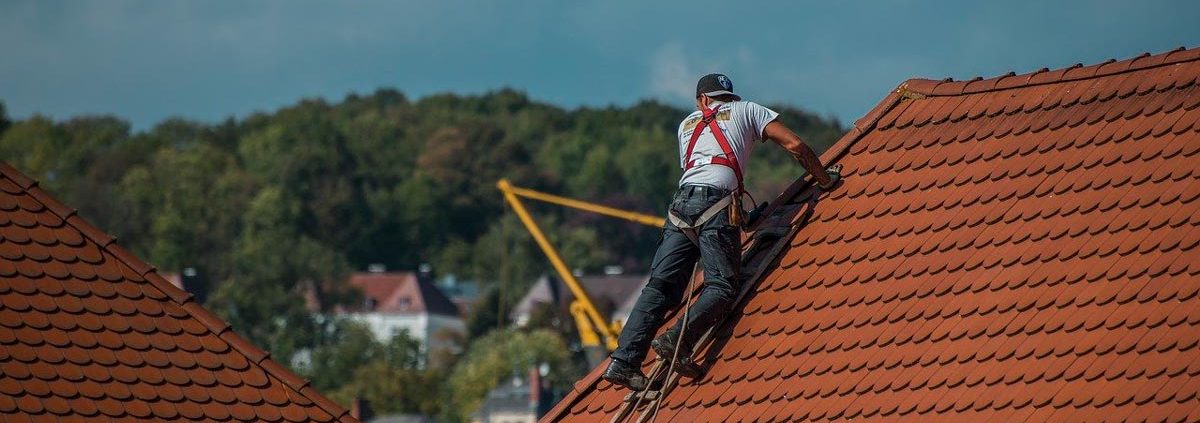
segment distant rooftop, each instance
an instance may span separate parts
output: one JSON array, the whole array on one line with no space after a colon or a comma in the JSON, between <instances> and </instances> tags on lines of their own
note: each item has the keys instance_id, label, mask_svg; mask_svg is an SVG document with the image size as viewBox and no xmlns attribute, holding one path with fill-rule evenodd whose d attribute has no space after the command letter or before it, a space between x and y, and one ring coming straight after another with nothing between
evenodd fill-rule
<instances>
[{"instance_id":1,"label":"distant rooftop","mask_svg":"<svg viewBox=\"0 0 1200 423\"><path fill-rule=\"evenodd\" d=\"M349 280L350 285L363 291L363 301L359 304L339 308L344 312L368 312L375 313L414 314L425 313L449 316L459 316L459 311L456 305L431 282L412 272L361 272L352 274Z\"/></svg>"},{"instance_id":2,"label":"distant rooftop","mask_svg":"<svg viewBox=\"0 0 1200 423\"><path fill-rule=\"evenodd\" d=\"M630 297L635 297L646 282L647 275L625 274L606 275L581 276L577 278L598 308L605 308L609 312L617 311ZM575 298L573 294L559 278L551 276L542 275L516 305L510 315L519 324L521 316L528 316L537 304L555 304L560 307L567 307Z\"/></svg>"}]
</instances>

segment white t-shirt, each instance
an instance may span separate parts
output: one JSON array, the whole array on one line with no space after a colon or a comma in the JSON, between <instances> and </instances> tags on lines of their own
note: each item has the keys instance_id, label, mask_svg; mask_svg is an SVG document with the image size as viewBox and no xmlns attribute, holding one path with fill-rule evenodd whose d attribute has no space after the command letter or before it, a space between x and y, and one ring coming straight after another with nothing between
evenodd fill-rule
<instances>
[{"instance_id":1,"label":"white t-shirt","mask_svg":"<svg viewBox=\"0 0 1200 423\"><path fill-rule=\"evenodd\" d=\"M709 158L724 155L723 150L712 133L708 124L703 127L691 157L685 157L689 142L698 122L703 118L703 112L697 110L689 115L681 122L678 131L680 165L683 169L689 160L700 160L696 166L684 172L678 185L691 184L698 184L733 190L738 187L736 175L732 169L724 165L700 164L707 163ZM778 113L756 103L747 101L736 101L727 103L719 103L716 121L723 131L744 174L748 159L756 141L763 141L763 128L778 117Z\"/></svg>"}]
</instances>

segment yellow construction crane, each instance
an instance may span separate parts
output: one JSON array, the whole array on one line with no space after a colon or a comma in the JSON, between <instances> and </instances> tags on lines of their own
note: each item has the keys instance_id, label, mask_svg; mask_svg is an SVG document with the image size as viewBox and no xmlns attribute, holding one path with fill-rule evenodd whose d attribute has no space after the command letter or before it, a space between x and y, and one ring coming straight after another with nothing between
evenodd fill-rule
<instances>
[{"instance_id":1,"label":"yellow construction crane","mask_svg":"<svg viewBox=\"0 0 1200 423\"><path fill-rule=\"evenodd\" d=\"M595 347L600 345L600 338L604 337L604 345L610 352L617 347L617 337L621 329L621 323L602 317L584 288L575 277L525 208L519 198L525 198L627 220L651 226L662 227L665 223L665 218L627 211L514 186L506 179L500 179L497 186L539 246L563 281L574 295L575 299L569 307L578 328L582 344L586 347Z\"/></svg>"}]
</instances>

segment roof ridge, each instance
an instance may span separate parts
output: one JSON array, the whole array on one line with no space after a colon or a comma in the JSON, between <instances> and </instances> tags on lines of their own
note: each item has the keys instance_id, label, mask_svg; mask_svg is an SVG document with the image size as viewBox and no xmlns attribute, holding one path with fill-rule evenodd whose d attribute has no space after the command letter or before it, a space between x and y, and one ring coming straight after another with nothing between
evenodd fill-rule
<instances>
[{"instance_id":1,"label":"roof ridge","mask_svg":"<svg viewBox=\"0 0 1200 423\"><path fill-rule=\"evenodd\" d=\"M1149 69L1164 66L1200 60L1200 47L1188 49L1182 46L1175 49L1154 55L1145 52L1140 55L1119 61L1111 58L1103 62L1085 66L1081 63L1052 70L1045 67L1032 72L1017 74L1011 71L1002 75L986 79L978 76L969 80L956 81L951 78L937 80L922 78L910 78L899 85L895 91L905 93L913 93L925 96L951 96L980 93L1073 81L1084 80Z\"/></svg>"},{"instance_id":2,"label":"roof ridge","mask_svg":"<svg viewBox=\"0 0 1200 423\"><path fill-rule=\"evenodd\" d=\"M193 295L177 287L158 274L156 267L141 260L124 248L115 243L116 238L100 229L78 215L77 210L67 206L38 186L38 181L27 176L5 161L0 161L0 174L16 183L24 192L47 208L49 212L62 219L64 223L79 231L83 237L97 244L100 250L110 254L160 291L189 315L267 374L308 399L336 419L342 420L348 417L353 421L357 421L349 412L312 388L309 381L288 370L270 357L270 353L260 349L232 330L231 325L194 301Z\"/></svg>"},{"instance_id":3,"label":"roof ridge","mask_svg":"<svg viewBox=\"0 0 1200 423\"><path fill-rule=\"evenodd\" d=\"M418 275L414 274L412 278L427 314L446 315L447 312L452 317L458 317L458 311L457 307L431 280L427 280Z\"/></svg>"},{"instance_id":4,"label":"roof ridge","mask_svg":"<svg viewBox=\"0 0 1200 423\"><path fill-rule=\"evenodd\" d=\"M898 89L892 91L861 118L855 121L851 128L819 157L822 163L829 165L834 163L848 152L850 147L874 128L880 119L908 96ZM775 198L761 216L770 216L778 206L791 199L808 187L815 181L811 176L807 174L797 179Z\"/></svg>"}]
</instances>

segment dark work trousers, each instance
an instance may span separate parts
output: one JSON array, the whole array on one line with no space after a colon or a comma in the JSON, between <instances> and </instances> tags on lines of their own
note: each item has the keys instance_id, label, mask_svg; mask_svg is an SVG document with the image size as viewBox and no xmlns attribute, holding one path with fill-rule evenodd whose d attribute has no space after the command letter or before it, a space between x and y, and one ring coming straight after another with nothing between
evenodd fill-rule
<instances>
[{"instance_id":1,"label":"dark work trousers","mask_svg":"<svg viewBox=\"0 0 1200 423\"><path fill-rule=\"evenodd\" d=\"M720 321L728 312L740 289L738 273L740 254L739 230L730 224L727 208L699 228L699 246L695 245L683 231L668 221L665 226L651 266L649 281L641 293L620 335L618 348L612 353L611 357L639 366L647 354L651 340L662 323L666 313L683 300L698 256L704 268L704 283L702 292L689 311L683 341L679 344L684 355L705 331ZM673 213L692 224L709 207L729 195L731 191L700 185L683 185L675 195L670 206ZM678 333L683 319L679 319L673 333Z\"/></svg>"}]
</instances>

